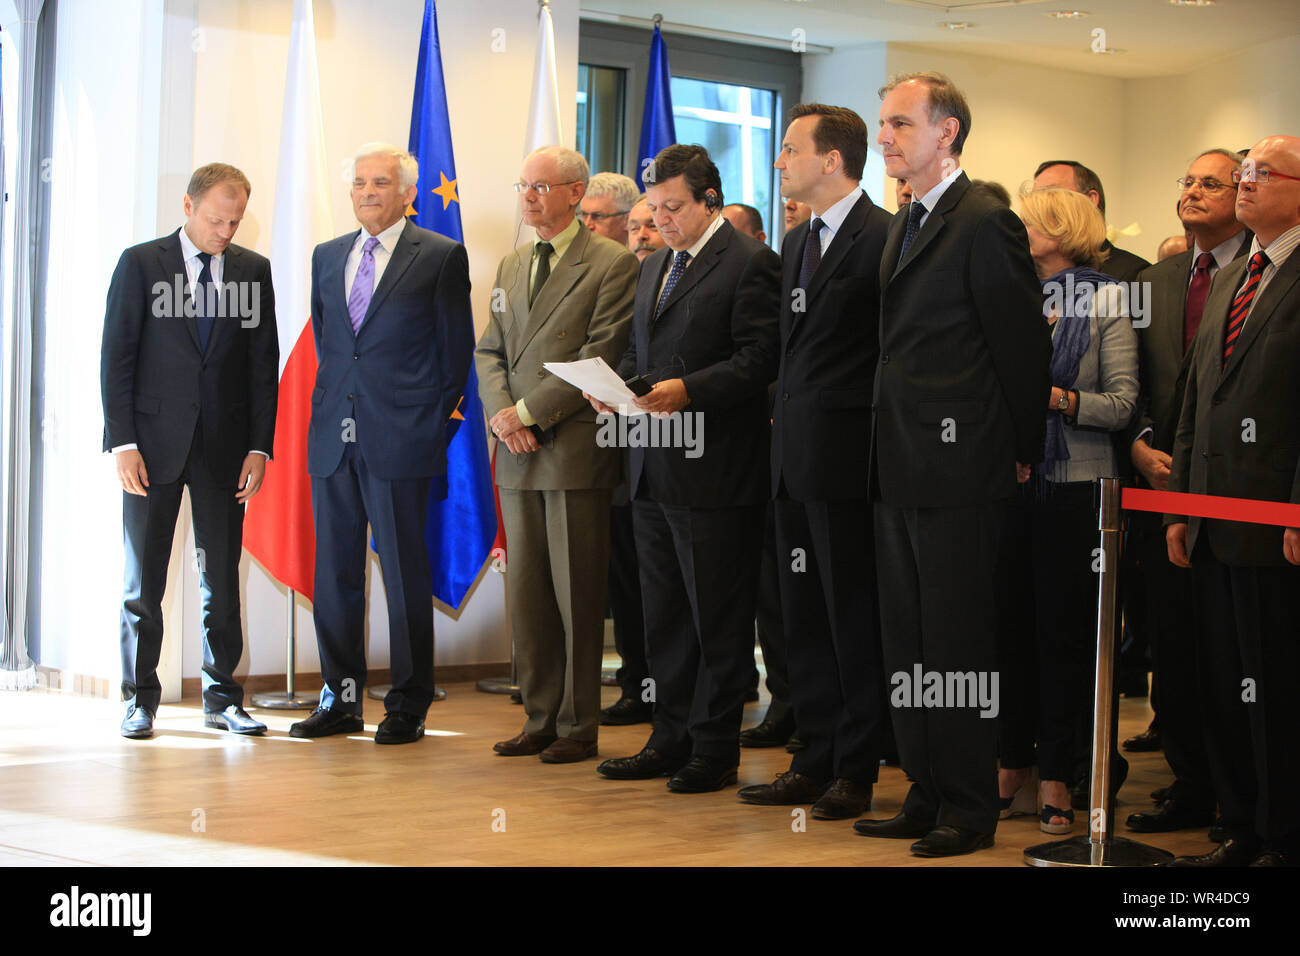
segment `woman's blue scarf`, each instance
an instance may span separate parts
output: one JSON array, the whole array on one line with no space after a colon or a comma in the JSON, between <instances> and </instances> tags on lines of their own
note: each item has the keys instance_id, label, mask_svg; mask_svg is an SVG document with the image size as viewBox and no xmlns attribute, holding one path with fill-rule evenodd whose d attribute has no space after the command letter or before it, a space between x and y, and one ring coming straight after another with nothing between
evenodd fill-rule
<instances>
[{"instance_id":1,"label":"woman's blue scarf","mask_svg":"<svg viewBox=\"0 0 1300 956\"><path fill-rule=\"evenodd\" d=\"M1053 351L1050 368L1052 385L1065 390L1073 388L1077 380L1080 362L1090 345L1090 315L1093 310L1092 303L1101 286L1114 283L1115 279L1086 266L1079 266L1063 270L1042 281L1044 296L1044 316L1048 318L1054 305L1059 312L1053 337ZM1056 411L1048 411L1044 462L1039 474L1060 481L1064 473L1064 464L1070 457L1064 431L1064 416ZM1091 291L1080 293L1085 286Z\"/></svg>"}]
</instances>

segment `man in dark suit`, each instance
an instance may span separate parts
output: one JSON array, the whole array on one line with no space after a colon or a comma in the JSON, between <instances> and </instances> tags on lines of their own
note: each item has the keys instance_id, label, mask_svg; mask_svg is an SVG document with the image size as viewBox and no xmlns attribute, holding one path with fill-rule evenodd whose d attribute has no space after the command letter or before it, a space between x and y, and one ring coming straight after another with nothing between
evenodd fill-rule
<instances>
[{"instance_id":1,"label":"man in dark suit","mask_svg":"<svg viewBox=\"0 0 1300 956\"><path fill-rule=\"evenodd\" d=\"M736 780L741 714L753 667L755 595L767 485L769 426L766 390L776 371L779 259L769 248L736 231L721 215L722 193L719 172L702 146L673 145L659 152L646 195L667 248L654 253L642 264L637 287L631 342L618 370L624 378L640 374L655 383L637 406L671 417L627 419L631 491L643 596L648 658L655 699L652 736L640 754L602 762L598 772L619 780L670 775L669 788L679 792L716 791ZM653 447L635 436L658 428ZM595 401L598 412L613 411Z\"/></svg>"},{"instance_id":2,"label":"man in dark suit","mask_svg":"<svg viewBox=\"0 0 1300 956\"><path fill-rule=\"evenodd\" d=\"M782 254L781 358L773 415L771 466L779 576L794 717L805 745L775 782L742 788L739 796L750 803L783 805L813 803L812 815L823 820L856 817L869 807L888 728L875 591L874 540L867 484L868 443L844 440L866 420L878 350L881 255L892 218L859 188L868 148L866 124L853 110L818 104L796 104L777 159L783 195L810 204L813 219L785 235Z\"/></svg>"},{"instance_id":3,"label":"man in dark suit","mask_svg":"<svg viewBox=\"0 0 1300 956\"><path fill-rule=\"evenodd\" d=\"M1182 182L1179 216L1194 239L1194 248L1171 257L1141 272L1137 280L1148 290L1146 324L1135 322L1139 343L1139 402L1129 431L1130 455L1139 486L1166 492L1190 346L1201 323L1210 284L1219 271L1250 248L1250 236L1235 216L1236 189L1231 175L1240 165L1238 155L1226 150L1209 150L1193 159ZM1138 512L1129 514L1129 546L1137 561L1136 584L1140 589L1153 666L1151 704L1157 715L1164 754L1176 778L1157 808L1128 816L1127 827L1138 832L1160 832L1209 825L1214 819L1215 802L1201 723L1199 687L1193 643L1191 573L1170 564L1160 515Z\"/></svg>"},{"instance_id":4,"label":"man in dark suit","mask_svg":"<svg viewBox=\"0 0 1300 956\"><path fill-rule=\"evenodd\" d=\"M318 363L308 438L308 459L316 540L314 614L324 684L317 711L290 728L291 736L314 737L361 731L366 669L364 634L367 524L372 525L387 596L392 687L384 701L386 716L376 732L375 743L396 744L420 740L434 691L432 586L424 531L432 482L446 494L445 428L464 391L474 347L467 255L462 244L404 220L415 193L419 166L408 152L383 143L362 146L355 158L351 196L355 214L363 228L317 246L312 257L312 323Z\"/></svg>"},{"instance_id":5,"label":"man in dark suit","mask_svg":"<svg viewBox=\"0 0 1300 956\"><path fill-rule=\"evenodd\" d=\"M1209 854L1177 858L1175 866L1293 865L1300 856L1300 762L1294 740L1300 721L1300 643L1295 640L1300 601L1300 529L1171 515L1165 518L1169 559L1192 570L1201 699L1210 769L1223 820L1224 841ZM1193 348L1173 452L1169 491L1300 504L1300 274L1300 137L1272 136L1254 146L1237 172L1236 216L1255 233L1247 255L1224 266L1213 281Z\"/></svg>"},{"instance_id":6,"label":"man in dark suit","mask_svg":"<svg viewBox=\"0 0 1300 956\"><path fill-rule=\"evenodd\" d=\"M121 620L122 694L127 706L121 734L132 739L150 737L162 690L156 673L163 637L161 606L182 490L189 486L203 607L203 703L206 725L242 734L262 734L266 728L242 710L243 690L233 676L243 648L238 579L245 502L260 489L273 440L277 400L278 350L270 263L264 257L232 244L252 189L245 175L231 165L211 164L194 171L184 201L186 224L172 235L127 249L120 258L109 289L102 344L101 385L105 417L104 450L113 452L124 493L125 595Z\"/></svg>"},{"instance_id":7,"label":"man in dark suit","mask_svg":"<svg viewBox=\"0 0 1300 956\"><path fill-rule=\"evenodd\" d=\"M1041 162L1035 172L1033 183L1035 189L1058 187L1070 189L1088 196L1098 208L1104 219L1106 212L1104 188L1097 174L1081 163L1071 160ZM1134 281L1141 270L1151 265L1148 261L1128 251L1114 246L1107 239L1102 246L1103 262L1099 268L1102 273L1124 282Z\"/></svg>"},{"instance_id":8,"label":"man in dark suit","mask_svg":"<svg viewBox=\"0 0 1300 956\"><path fill-rule=\"evenodd\" d=\"M1046 421L1043 408L1050 390L1050 343L1024 225L1012 212L990 197L972 193L958 160L970 126L970 111L962 94L940 73L899 76L883 89L879 136L888 175L907 179L915 192L906 214L895 216L881 260L880 354L874 383L871 470L885 672L890 675L892 716L903 767L914 780L900 814L887 821L857 820L855 830L870 836L921 837L911 851L924 856L952 855L990 846L998 815L995 712L956 695L928 705L912 682L932 673L947 683L964 674L991 685L996 668L995 569L1008 500L1028 474L1026 463L1042 461Z\"/></svg>"}]
</instances>

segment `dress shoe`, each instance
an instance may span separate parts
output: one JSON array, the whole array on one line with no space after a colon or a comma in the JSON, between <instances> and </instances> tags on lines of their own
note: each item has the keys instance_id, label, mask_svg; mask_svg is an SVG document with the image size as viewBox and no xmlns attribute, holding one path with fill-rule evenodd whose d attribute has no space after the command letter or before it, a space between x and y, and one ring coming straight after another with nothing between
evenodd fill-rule
<instances>
[{"instance_id":1,"label":"dress shoe","mask_svg":"<svg viewBox=\"0 0 1300 956\"><path fill-rule=\"evenodd\" d=\"M930 823L920 822L909 818L901 812L895 816L887 819L873 819L857 820L853 826L856 833L866 836L889 838L912 838L923 837L930 833L934 828Z\"/></svg>"},{"instance_id":2,"label":"dress shoe","mask_svg":"<svg viewBox=\"0 0 1300 956\"><path fill-rule=\"evenodd\" d=\"M649 779L661 776L672 776L686 761L680 758L674 758L660 753L652 748L647 747L633 756L606 760L597 767L597 772L610 779Z\"/></svg>"},{"instance_id":3,"label":"dress shoe","mask_svg":"<svg viewBox=\"0 0 1300 956\"><path fill-rule=\"evenodd\" d=\"M1122 745L1123 749L1128 752L1153 752L1162 750L1162 737L1159 730L1149 726L1145 731L1125 740Z\"/></svg>"},{"instance_id":4,"label":"dress shoe","mask_svg":"<svg viewBox=\"0 0 1300 956\"><path fill-rule=\"evenodd\" d=\"M747 786L740 789L737 795L743 802L759 805L796 805L811 804L820 798L827 789L827 783L793 771L786 771L777 775L772 783Z\"/></svg>"},{"instance_id":5,"label":"dress shoe","mask_svg":"<svg viewBox=\"0 0 1300 956\"><path fill-rule=\"evenodd\" d=\"M350 713L332 708L318 708L307 718L291 725L289 732L291 737L304 738L314 738L347 733L359 733L365 728L362 714Z\"/></svg>"},{"instance_id":6,"label":"dress shoe","mask_svg":"<svg viewBox=\"0 0 1300 956\"><path fill-rule=\"evenodd\" d=\"M717 791L737 781L737 765L715 758L703 756L695 756L668 781L668 789L681 793L700 793Z\"/></svg>"},{"instance_id":7,"label":"dress shoe","mask_svg":"<svg viewBox=\"0 0 1300 956\"><path fill-rule=\"evenodd\" d=\"M750 748L761 748L778 747L786 744L793 734L795 729L793 714L788 712L784 718L773 718L770 709L761 722L753 727L742 731L739 736L740 746Z\"/></svg>"},{"instance_id":8,"label":"dress shoe","mask_svg":"<svg viewBox=\"0 0 1300 956\"><path fill-rule=\"evenodd\" d=\"M1257 845L1253 842L1247 843L1235 838L1227 838L1214 850L1205 854L1178 857L1164 865L1172 867L1195 868L1211 868L1248 866L1259 854Z\"/></svg>"},{"instance_id":9,"label":"dress shoe","mask_svg":"<svg viewBox=\"0 0 1300 956\"><path fill-rule=\"evenodd\" d=\"M1266 867L1270 866L1285 867L1295 866L1295 856L1282 849L1274 848L1265 850L1256 856L1247 866L1254 867Z\"/></svg>"},{"instance_id":10,"label":"dress shoe","mask_svg":"<svg viewBox=\"0 0 1300 956\"><path fill-rule=\"evenodd\" d=\"M121 735L126 738L141 739L150 738L153 734L154 713L146 708L132 704L128 706L126 713L121 725Z\"/></svg>"},{"instance_id":11,"label":"dress shoe","mask_svg":"<svg viewBox=\"0 0 1300 956\"><path fill-rule=\"evenodd\" d=\"M600 710L599 721L601 725L630 725L649 722L652 718L652 710L651 706L631 697L622 697L610 707Z\"/></svg>"},{"instance_id":12,"label":"dress shoe","mask_svg":"<svg viewBox=\"0 0 1300 956\"><path fill-rule=\"evenodd\" d=\"M815 819L826 820L850 819L858 817L870 807L873 789L871 785L863 786L845 778L837 778L830 787L812 807L811 814Z\"/></svg>"},{"instance_id":13,"label":"dress shoe","mask_svg":"<svg viewBox=\"0 0 1300 956\"><path fill-rule=\"evenodd\" d=\"M1183 805L1176 799L1170 799L1151 811L1137 812L1130 815L1126 822L1129 830L1145 833L1169 832L1187 828L1197 828L1209 826L1214 822L1214 811L1210 809L1200 809Z\"/></svg>"},{"instance_id":14,"label":"dress shoe","mask_svg":"<svg viewBox=\"0 0 1300 956\"><path fill-rule=\"evenodd\" d=\"M424 737L425 727L423 718L407 712L395 711L388 712L378 728L374 740L375 744L402 744L416 742Z\"/></svg>"},{"instance_id":15,"label":"dress shoe","mask_svg":"<svg viewBox=\"0 0 1300 956\"><path fill-rule=\"evenodd\" d=\"M787 752L793 754L803 750L805 746L804 742L800 739L796 731L788 740L785 748Z\"/></svg>"},{"instance_id":16,"label":"dress shoe","mask_svg":"<svg viewBox=\"0 0 1300 956\"><path fill-rule=\"evenodd\" d=\"M1150 793L1150 797L1156 804L1160 804L1166 801L1170 796L1172 792L1172 787L1166 786L1158 788Z\"/></svg>"},{"instance_id":17,"label":"dress shoe","mask_svg":"<svg viewBox=\"0 0 1300 956\"><path fill-rule=\"evenodd\" d=\"M498 742L493 746L493 750L497 753L504 756L530 756L539 754L554 743L558 738L554 735L535 735L524 732L511 739Z\"/></svg>"},{"instance_id":18,"label":"dress shoe","mask_svg":"<svg viewBox=\"0 0 1300 956\"><path fill-rule=\"evenodd\" d=\"M1211 842L1222 843L1226 838L1226 833L1221 816L1216 815L1214 823L1206 835Z\"/></svg>"},{"instance_id":19,"label":"dress shoe","mask_svg":"<svg viewBox=\"0 0 1300 956\"><path fill-rule=\"evenodd\" d=\"M204 712L204 725L213 728L226 730L234 734L247 735L263 735L267 729L266 725L252 718L238 705L232 704L220 712Z\"/></svg>"},{"instance_id":20,"label":"dress shoe","mask_svg":"<svg viewBox=\"0 0 1300 956\"><path fill-rule=\"evenodd\" d=\"M539 758L542 762L553 763L570 763L580 761L597 755L597 741L582 741L571 738L560 737L539 753Z\"/></svg>"},{"instance_id":21,"label":"dress shoe","mask_svg":"<svg viewBox=\"0 0 1300 956\"><path fill-rule=\"evenodd\" d=\"M965 854L993 846L993 834L952 826L939 826L932 830L924 837L910 846L912 854L924 857L941 857Z\"/></svg>"}]
</instances>

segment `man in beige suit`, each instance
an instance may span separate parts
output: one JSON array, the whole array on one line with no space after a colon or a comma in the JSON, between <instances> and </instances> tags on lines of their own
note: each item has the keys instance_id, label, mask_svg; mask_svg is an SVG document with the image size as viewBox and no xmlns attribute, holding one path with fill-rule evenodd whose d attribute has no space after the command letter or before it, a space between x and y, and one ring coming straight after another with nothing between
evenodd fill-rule
<instances>
[{"instance_id":1,"label":"man in beige suit","mask_svg":"<svg viewBox=\"0 0 1300 956\"><path fill-rule=\"evenodd\" d=\"M595 413L579 391L545 370L542 364L600 357L615 366L627 346L639 261L624 246L587 230L575 217L590 173L582 155L562 147L543 147L525 158L519 191L523 223L536 229L536 238L502 259L494 284L490 320L475 354L481 399L499 444L495 472L509 552L507 595L521 693L527 717L522 733L493 747L504 756L539 755L544 762L568 763L596 755L600 699L600 670L608 563L611 490L622 481L622 450L598 445Z\"/></svg>"}]
</instances>

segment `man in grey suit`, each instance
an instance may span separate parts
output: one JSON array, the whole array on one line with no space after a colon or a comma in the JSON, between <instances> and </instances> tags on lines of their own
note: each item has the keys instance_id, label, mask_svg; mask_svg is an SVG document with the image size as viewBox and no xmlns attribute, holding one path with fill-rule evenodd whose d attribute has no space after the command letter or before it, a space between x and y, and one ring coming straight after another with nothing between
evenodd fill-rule
<instances>
[{"instance_id":1,"label":"man in grey suit","mask_svg":"<svg viewBox=\"0 0 1300 956\"><path fill-rule=\"evenodd\" d=\"M1179 567L1191 567L1206 743L1214 790L1223 818L1224 841L1209 854L1177 858L1175 865L1205 867L1294 864L1300 849L1300 760L1293 742L1300 723L1300 643L1295 638L1300 602L1300 528L1167 515L1165 520L1169 559ZM1223 267L1212 284L1194 345L1173 453L1169 490L1266 501L1300 503L1300 314L1300 137L1272 136L1255 145L1233 178L1239 182L1235 214L1255 233L1248 255Z\"/></svg>"},{"instance_id":2,"label":"man in grey suit","mask_svg":"<svg viewBox=\"0 0 1300 956\"><path fill-rule=\"evenodd\" d=\"M1137 281L1145 284L1148 324L1138 324L1140 397L1129 431L1130 457L1141 486L1164 492L1168 487L1172 447L1181 407L1190 347L1201 321L1210 284L1219 271L1249 249L1251 236L1235 216L1236 189L1231 175L1241 165L1238 153L1214 148L1195 157L1182 180L1178 215L1194 239L1194 247L1143 270ZM1159 723L1158 738L1175 779L1158 807L1129 815L1127 827L1140 832L1163 832L1211 824L1215 803L1203 738L1195 655L1186 651L1192 639L1192 583L1190 573L1169 563L1160 515L1136 512L1129 515L1129 549L1137 559L1132 591L1145 609L1144 620L1151 649L1153 669L1151 704Z\"/></svg>"},{"instance_id":3,"label":"man in grey suit","mask_svg":"<svg viewBox=\"0 0 1300 956\"><path fill-rule=\"evenodd\" d=\"M590 173L585 158L572 150L552 145L527 156L518 190L523 221L536 230L537 238L504 257L497 270L489 321L475 355L481 397L494 434L510 453L498 455L495 472L508 545L507 599L518 666L518 680L527 718L522 733L493 747L503 756L539 755L542 762L569 763L596 755L600 702L600 666L609 553L611 493L622 479L622 454L619 448L598 446L596 416L580 391L544 370L543 363L602 358L613 366L627 345L639 262L625 246L589 231L575 218Z\"/></svg>"}]
</instances>

